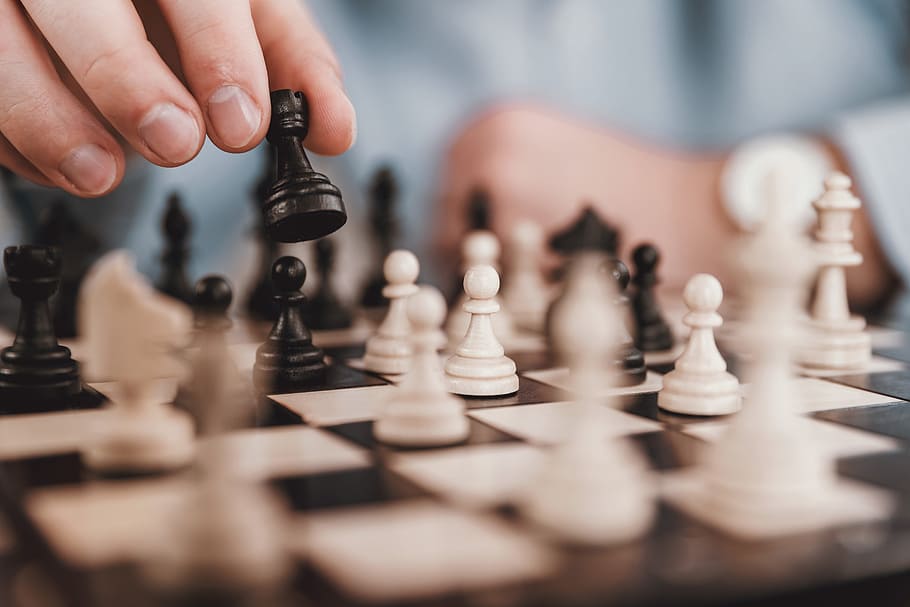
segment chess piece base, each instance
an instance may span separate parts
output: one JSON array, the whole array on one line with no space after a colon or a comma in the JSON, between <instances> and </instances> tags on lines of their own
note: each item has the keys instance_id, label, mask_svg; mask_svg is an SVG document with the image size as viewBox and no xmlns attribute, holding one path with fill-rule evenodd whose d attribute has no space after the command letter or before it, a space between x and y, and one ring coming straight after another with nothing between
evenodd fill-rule
<instances>
[{"instance_id":1,"label":"chess piece base","mask_svg":"<svg viewBox=\"0 0 910 607\"><path fill-rule=\"evenodd\" d=\"M418 395L404 394L396 398L406 400L387 404L387 413L377 420L374 427L374 432L377 439L384 443L405 447L428 447L448 445L462 442L468 437L469 431L468 421L464 414L464 406L459 400L447 395L434 398L433 402L428 402ZM446 402L442 403L438 402L438 398L443 398Z\"/></svg>"},{"instance_id":2,"label":"chess piece base","mask_svg":"<svg viewBox=\"0 0 910 607\"><path fill-rule=\"evenodd\" d=\"M154 472L176 469L187 465L193 460L195 453L194 429L191 416L168 405L157 405L162 409L151 414L139 414L119 410L115 404L110 411L110 417L99 425L97 437L82 450L82 461L89 468L106 473L133 472Z\"/></svg>"},{"instance_id":3,"label":"chess piece base","mask_svg":"<svg viewBox=\"0 0 910 607\"><path fill-rule=\"evenodd\" d=\"M392 338L379 335L375 335L368 340L366 347L366 352L364 358L364 368L374 373L396 375L405 373L409 370L412 353L412 346L406 339Z\"/></svg>"},{"instance_id":4,"label":"chess piece base","mask_svg":"<svg viewBox=\"0 0 910 607\"><path fill-rule=\"evenodd\" d=\"M445 363L446 383L447 390L452 393L465 396L504 396L518 392L519 382L514 361L504 356L498 359L477 359L454 355Z\"/></svg>"},{"instance_id":5,"label":"chess piece base","mask_svg":"<svg viewBox=\"0 0 910 607\"><path fill-rule=\"evenodd\" d=\"M865 323L860 317L852 317L849 322L837 326L811 321L807 338L807 344L798 352L798 362L803 368L815 370L862 370L871 361L871 337L864 331Z\"/></svg>"},{"instance_id":6,"label":"chess piece base","mask_svg":"<svg viewBox=\"0 0 910 607\"><path fill-rule=\"evenodd\" d=\"M537 480L521 502L522 515L550 536L565 543L582 546L600 546L630 542L645 533L655 519L654 497L647 468L641 455L623 440L603 442L596 454L587 446L566 444L555 447L560 451L552 455L552 460L546 463L542 477Z\"/></svg>"},{"instance_id":7,"label":"chess piece base","mask_svg":"<svg viewBox=\"0 0 910 607\"><path fill-rule=\"evenodd\" d=\"M741 409L740 385L736 377L726 371L716 375L686 374L674 370L663 377L663 387L658 394L658 405L661 409L679 414L708 416L733 414Z\"/></svg>"},{"instance_id":8,"label":"chess piece base","mask_svg":"<svg viewBox=\"0 0 910 607\"><path fill-rule=\"evenodd\" d=\"M39 404L43 410L60 410L72 408L72 400L82 390L78 363L72 359L69 349L63 346L57 346L50 351L29 355L27 359L11 347L4 350L0 356L0 410L24 407L30 403Z\"/></svg>"},{"instance_id":9,"label":"chess piece base","mask_svg":"<svg viewBox=\"0 0 910 607\"><path fill-rule=\"evenodd\" d=\"M263 393L285 393L311 386L324 378L326 373L326 365L322 350L310 344L297 347L277 349L268 341L257 349L256 360L253 371L254 386Z\"/></svg>"}]
</instances>

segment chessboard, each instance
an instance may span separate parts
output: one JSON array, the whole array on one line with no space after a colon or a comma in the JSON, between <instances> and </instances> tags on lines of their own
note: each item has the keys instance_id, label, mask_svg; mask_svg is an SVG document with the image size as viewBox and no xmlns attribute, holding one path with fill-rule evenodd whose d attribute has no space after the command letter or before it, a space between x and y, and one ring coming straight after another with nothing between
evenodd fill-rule
<instances>
[{"instance_id":1,"label":"chessboard","mask_svg":"<svg viewBox=\"0 0 910 607\"><path fill-rule=\"evenodd\" d=\"M570 393L565 374L540 336L520 334L504 344L519 370L519 392L505 398L466 398L470 428L468 440L451 447L397 450L373 439L372 425L386 396L396 387L391 379L362 371L364 342L374 328L361 318L350 329L313 332L331 362L326 382L316 391L270 395L257 402L257 422L250 427L199 440L198 449L228 448L239 475L268 483L289 505L294 515L285 536L297 566L292 585L301 605L544 605L599 604L671 605L855 603L887 604L910 589L910 530L906 518L910 462L910 337L899 329L900 319L883 318L870 328L875 355L866 372L848 375L800 376L794 380L800 395L802 431L835 459L843 497L822 531L757 538L740 536L705 524L687 507L688 471L730 420L676 415L657 409L657 393L679 350L646 353L647 379L637 386L608 388L618 399L599 410L604 436L625 436L643 452L659 480L658 518L644 538L609 548L571 548L550 540L522 518L515 501L568 425ZM20 497L22 520L11 514L0 529L0 604L14 604L21 577L30 573L20 567L23 552L38 560L68 597L91 597L83 604L155 604L141 592L135 565L166 535L167 513L193 481L189 471L136 477L94 477L80 463L79 449L104 407L60 412L0 416L0 470L5 483ZM230 334L230 349L241 373L249 373L265 327L239 321ZM735 321L717 334L721 350L735 372L739 366ZM665 317L681 332L682 302L665 297ZM102 381L90 385L102 394L117 388ZM162 390L176 390L176 383L162 379ZM67 343L78 358L81 344Z\"/></svg>"}]
</instances>

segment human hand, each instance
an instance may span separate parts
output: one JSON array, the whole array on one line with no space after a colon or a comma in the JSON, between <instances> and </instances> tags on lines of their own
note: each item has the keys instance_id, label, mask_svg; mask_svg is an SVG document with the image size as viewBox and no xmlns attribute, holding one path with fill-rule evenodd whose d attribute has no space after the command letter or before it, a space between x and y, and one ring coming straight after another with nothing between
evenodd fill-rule
<instances>
[{"instance_id":1,"label":"human hand","mask_svg":"<svg viewBox=\"0 0 910 607\"><path fill-rule=\"evenodd\" d=\"M504 237L518 219L532 219L549 234L572 222L585 204L593 204L605 219L619 228L623 259L629 259L631 248L644 241L653 242L663 255L659 271L664 286L679 290L695 272L714 273L731 292L736 290L736 278L729 262L729 251L739 233L722 207L719 184L725 160L724 154L700 154L664 148L565 118L553 112L530 107L505 107L487 113L468 125L448 151L441 184L437 239L442 259L457 258L457 244L465 230L466 205L472 188L483 186L492 197L493 230ZM853 219L854 247L865 257L862 266L847 268L848 297L860 310L878 302L895 283L895 275L881 249L866 211L860 211ZM844 160L830 142L825 142L839 170L849 171ZM862 182L855 184L862 199Z\"/></svg>"},{"instance_id":2,"label":"human hand","mask_svg":"<svg viewBox=\"0 0 910 607\"><path fill-rule=\"evenodd\" d=\"M438 242L446 255L454 253L465 228L465 206L471 189L479 185L488 190L492 201L493 230L506 237L510 226L520 219L532 219L549 234L572 222L585 204L592 204L606 220L619 228L623 259L634 246L645 241L653 242L662 251L661 277L665 285L681 287L694 272L710 272L722 279L729 274L725 253L737 233L721 207L718 185L724 157L717 155L702 155L666 150L566 118L549 111L528 107L508 107L487 113L469 125L450 148L442 178Z\"/></svg>"},{"instance_id":3,"label":"human hand","mask_svg":"<svg viewBox=\"0 0 910 607\"><path fill-rule=\"evenodd\" d=\"M57 186L79 196L98 196L113 190L124 176L124 143L155 164L168 167L186 163L199 152L206 134L219 148L231 152L244 152L256 146L266 134L270 116L269 89L289 88L303 91L311 104L312 122L306 146L320 154L340 154L352 145L355 135L355 112L343 89L339 67L330 47L299 0L192 0L137 0L134 5L118 0L80 0L71 3L54 0L0 0L0 164L39 184Z\"/></svg>"}]
</instances>

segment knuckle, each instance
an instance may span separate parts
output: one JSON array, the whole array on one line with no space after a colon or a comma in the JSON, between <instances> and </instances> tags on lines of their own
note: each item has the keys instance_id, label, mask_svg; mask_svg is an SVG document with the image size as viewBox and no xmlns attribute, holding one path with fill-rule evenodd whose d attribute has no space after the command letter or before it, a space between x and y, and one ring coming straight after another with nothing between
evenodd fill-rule
<instances>
[{"instance_id":1,"label":"knuckle","mask_svg":"<svg viewBox=\"0 0 910 607\"><path fill-rule=\"evenodd\" d=\"M142 70L143 54L136 46L130 45L116 47L112 46L101 49L79 72L76 76L78 81L82 83L83 87L88 90L97 90L123 79L123 75L126 70Z\"/></svg>"},{"instance_id":2,"label":"knuckle","mask_svg":"<svg viewBox=\"0 0 910 607\"><path fill-rule=\"evenodd\" d=\"M0 131L5 133L19 130L20 125L26 124L30 121L34 122L35 117L46 116L50 110L49 104L45 97L39 96L33 96L29 97L23 97L4 104L3 112L0 115Z\"/></svg>"}]
</instances>

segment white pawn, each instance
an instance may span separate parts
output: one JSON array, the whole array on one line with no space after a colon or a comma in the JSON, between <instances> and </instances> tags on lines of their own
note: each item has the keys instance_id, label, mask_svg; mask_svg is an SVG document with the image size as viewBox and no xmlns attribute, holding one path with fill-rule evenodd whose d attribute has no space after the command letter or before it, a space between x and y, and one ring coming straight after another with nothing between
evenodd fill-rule
<instances>
[{"instance_id":1,"label":"white pawn","mask_svg":"<svg viewBox=\"0 0 910 607\"><path fill-rule=\"evenodd\" d=\"M469 299L464 305L464 309L470 316L467 331L463 339L445 365L445 371L448 390L453 393L468 396L501 396L517 392L519 383L514 361L504 355L504 349L494 333L492 319L500 309L496 296L500 287L499 275L491 265L481 265L469 269L464 278L463 285Z\"/></svg>"},{"instance_id":2,"label":"white pawn","mask_svg":"<svg viewBox=\"0 0 910 607\"><path fill-rule=\"evenodd\" d=\"M722 318L717 312L723 298L721 283L713 276L708 274L697 274L688 281L682 296L689 311L682 320L691 330L689 339L683 352L676 361L674 370L664 376L662 388L658 395L658 404L662 409L688 415L725 415L734 413L741 408L740 386L736 377L725 370L727 366L715 343L714 330L722 324Z\"/></svg>"},{"instance_id":3,"label":"white pawn","mask_svg":"<svg viewBox=\"0 0 910 607\"><path fill-rule=\"evenodd\" d=\"M850 192L851 179L843 173L834 172L825 180L825 191L813 204L817 214L814 248L820 264L806 343L798 350L798 362L807 369L838 371L861 370L871 359L871 340L862 317L851 315L848 304L845 274L845 267L856 266L862 263L862 255L853 248L853 234L849 227L853 214L861 205L859 199Z\"/></svg>"},{"instance_id":4,"label":"white pawn","mask_svg":"<svg viewBox=\"0 0 910 607\"><path fill-rule=\"evenodd\" d=\"M374 432L377 439L385 443L401 446L418 447L440 446L460 442L467 438L469 430L463 401L447 393L437 353L438 348L446 342L445 337L441 329L446 313L445 299L434 287L423 286L407 301L407 315L413 328L413 356L410 371L385 405L384 409L374 426Z\"/></svg>"},{"instance_id":5,"label":"white pawn","mask_svg":"<svg viewBox=\"0 0 910 607\"><path fill-rule=\"evenodd\" d=\"M575 402L568 404L569 432L563 441L549 452L546 462L519 502L523 515L555 539L572 544L587 545L604 545L629 541L645 532L654 520L656 490L653 477L642 454L617 433L613 438L604 428L603 408L613 403L603 401L604 386L615 380L609 361L620 323L615 307L604 307L603 302L616 298L600 274L590 273L577 278L591 286L564 300L553 318L553 337L556 348L568 361Z\"/></svg>"},{"instance_id":6,"label":"white pawn","mask_svg":"<svg viewBox=\"0 0 910 607\"><path fill-rule=\"evenodd\" d=\"M382 267L387 284L381 292L389 301L389 307L385 317L375 334L367 340L364 365L367 370L382 374L402 374L408 371L412 354L411 329L407 316L407 299L417 292L418 288L415 283L419 273L419 263L415 255L408 250L395 250L388 255Z\"/></svg>"},{"instance_id":7,"label":"white pawn","mask_svg":"<svg viewBox=\"0 0 910 607\"><path fill-rule=\"evenodd\" d=\"M468 234L462 242L462 274L466 273L470 268L481 265L489 265L498 271L501 251L500 241L492 232L485 230L476 230ZM470 317L463 308L468 296L463 292L451 310L446 325L446 331L452 343L458 343L465 335ZM510 337L514 330L513 322L507 311L501 307L500 313L494 318L493 330L500 339L506 339Z\"/></svg>"},{"instance_id":8,"label":"white pawn","mask_svg":"<svg viewBox=\"0 0 910 607\"><path fill-rule=\"evenodd\" d=\"M516 224L509 235L507 260L509 265L503 288L502 301L516 326L533 331L542 332L549 300L549 292L541 272L544 237L542 229L536 223L529 221L521 221Z\"/></svg>"}]
</instances>

